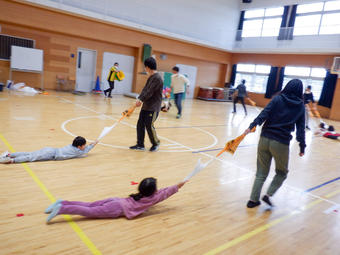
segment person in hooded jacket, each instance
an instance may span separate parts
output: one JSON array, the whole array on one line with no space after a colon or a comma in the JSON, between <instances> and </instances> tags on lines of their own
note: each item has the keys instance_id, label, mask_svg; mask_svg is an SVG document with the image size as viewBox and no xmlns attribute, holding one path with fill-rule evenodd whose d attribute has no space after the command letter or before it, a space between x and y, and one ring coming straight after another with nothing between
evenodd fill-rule
<instances>
[{"instance_id":1,"label":"person in hooded jacket","mask_svg":"<svg viewBox=\"0 0 340 255\"><path fill-rule=\"evenodd\" d=\"M305 142L305 109L303 101L303 85L300 79L294 79L289 81L281 93L273 98L270 102L250 125L248 129L243 133L248 134L253 127L264 124L262 128L260 139L258 144L257 163L257 171L250 198L247 204L247 208L254 208L262 203L259 201L262 187L269 173L272 157L275 161L275 167L276 174L269 187L266 194L261 199L270 206L274 206L270 199L281 186L287 177L288 172L289 150L289 144L292 137L291 133L296 129L296 138L299 143L300 149L299 155L303 156L306 145Z\"/></svg>"}]
</instances>

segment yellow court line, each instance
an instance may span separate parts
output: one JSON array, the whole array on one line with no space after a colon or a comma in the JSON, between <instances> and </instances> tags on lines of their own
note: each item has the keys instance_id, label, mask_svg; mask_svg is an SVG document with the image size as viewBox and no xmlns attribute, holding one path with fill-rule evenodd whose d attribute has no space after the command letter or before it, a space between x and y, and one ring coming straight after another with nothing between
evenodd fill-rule
<instances>
[{"instance_id":1,"label":"yellow court line","mask_svg":"<svg viewBox=\"0 0 340 255\"><path fill-rule=\"evenodd\" d=\"M307 210L324 201L322 199L318 199L308 204L300 209L295 210L287 215L281 217L268 223L261 226L232 240L214 249L213 249L203 255L214 255L226 250L244 241L249 239L254 236L280 223L290 218L295 215ZM325 195L325 197L329 198L335 195L340 193L340 189Z\"/></svg>"},{"instance_id":2,"label":"yellow court line","mask_svg":"<svg viewBox=\"0 0 340 255\"><path fill-rule=\"evenodd\" d=\"M72 228L76 233L79 237L94 255L100 255L102 254L79 226L72 220L71 216L67 215L63 215L64 219L69 223ZM54 196L50 193L46 187L40 180L31 168L25 163L21 163L25 169L33 179L39 187L51 201L51 202L55 202L56 200ZM11 152L15 152L14 148L11 146L4 136L0 133L0 138L3 142L8 148Z\"/></svg>"}]
</instances>

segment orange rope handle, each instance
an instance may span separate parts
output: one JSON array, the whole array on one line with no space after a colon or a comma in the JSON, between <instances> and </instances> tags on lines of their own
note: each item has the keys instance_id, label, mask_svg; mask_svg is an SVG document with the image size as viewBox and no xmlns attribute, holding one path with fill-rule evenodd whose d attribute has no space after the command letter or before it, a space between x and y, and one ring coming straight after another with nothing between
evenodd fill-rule
<instances>
[{"instance_id":1,"label":"orange rope handle","mask_svg":"<svg viewBox=\"0 0 340 255\"><path fill-rule=\"evenodd\" d=\"M223 153L227 151L233 154L236 150L238 146L244 138L247 135L243 133L243 134L232 140L227 142L225 146L216 156L217 157L221 155ZM256 130L256 125L255 128L254 126L250 132L255 132Z\"/></svg>"},{"instance_id":2,"label":"orange rope handle","mask_svg":"<svg viewBox=\"0 0 340 255\"><path fill-rule=\"evenodd\" d=\"M136 105L131 106L128 110L126 110L122 113L122 117L117 121L119 122L121 121L126 117L132 116L131 115L134 111L136 109Z\"/></svg>"}]
</instances>

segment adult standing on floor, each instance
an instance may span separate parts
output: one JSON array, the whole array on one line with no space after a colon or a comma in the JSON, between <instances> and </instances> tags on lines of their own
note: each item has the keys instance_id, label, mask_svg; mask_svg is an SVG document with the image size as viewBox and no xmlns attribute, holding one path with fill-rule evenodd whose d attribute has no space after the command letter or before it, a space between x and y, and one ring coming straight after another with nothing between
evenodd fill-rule
<instances>
[{"instance_id":1,"label":"adult standing on floor","mask_svg":"<svg viewBox=\"0 0 340 255\"><path fill-rule=\"evenodd\" d=\"M262 200L272 207L272 203L270 199L280 187L287 177L289 156L289 144L292 137L291 132L296 128L296 138L299 143L300 149L299 155L303 156L306 145L305 142L305 109L303 101L303 85L300 79L294 79L289 81L283 91L278 95L274 97L258 116L250 125L244 134L248 134L253 127L260 125L264 122L258 146L257 159L257 171L250 198L247 204L247 208L252 208L262 204L259 200L262 187L269 173L272 157L275 161L275 168L276 174Z\"/></svg>"},{"instance_id":2,"label":"adult standing on floor","mask_svg":"<svg viewBox=\"0 0 340 255\"><path fill-rule=\"evenodd\" d=\"M107 78L107 80L109 84L109 88L105 90L104 91L104 95L110 98L112 98L111 94L113 89L114 89L115 74L119 72L119 63L115 62L113 67L111 67L109 74Z\"/></svg>"},{"instance_id":3,"label":"adult standing on floor","mask_svg":"<svg viewBox=\"0 0 340 255\"><path fill-rule=\"evenodd\" d=\"M184 76L185 75L179 74L179 67L175 66L172 69L171 83L171 87L173 91L174 95L175 104L178 110L177 116L176 117L177 119L181 117L182 111L182 100L185 90L185 88L187 88L187 92L190 85L190 81Z\"/></svg>"},{"instance_id":4,"label":"adult standing on floor","mask_svg":"<svg viewBox=\"0 0 340 255\"><path fill-rule=\"evenodd\" d=\"M157 136L154 124L158 116L159 112L161 108L163 87L163 81L161 76L157 71L157 65L156 60L152 57L148 57L144 62L144 64L146 71L149 75L149 77L143 89L136 102L136 106L138 107L142 105L137 125L137 144L129 148L135 150L144 151L145 149L144 143L145 133L146 128L152 146L150 149L151 152L154 152L158 150L160 142Z\"/></svg>"},{"instance_id":5,"label":"adult standing on floor","mask_svg":"<svg viewBox=\"0 0 340 255\"><path fill-rule=\"evenodd\" d=\"M236 103L239 101L241 101L242 104L245 112L245 115L247 115L247 112L246 107L244 101L245 97L247 97L248 96L245 84L247 82L244 79L240 82L242 83L238 85L235 92L238 94L234 97L233 104L233 113L236 113Z\"/></svg>"}]
</instances>

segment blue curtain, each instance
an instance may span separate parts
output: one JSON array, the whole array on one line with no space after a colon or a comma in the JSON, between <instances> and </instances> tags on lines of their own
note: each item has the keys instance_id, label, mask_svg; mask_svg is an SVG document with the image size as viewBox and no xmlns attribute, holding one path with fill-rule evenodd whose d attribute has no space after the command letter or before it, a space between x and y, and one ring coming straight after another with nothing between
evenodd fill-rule
<instances>
[{"instance_id":1,"label":"blue curtain","mask_svg":"<svg viewBox=\"0 0 340 255\"><path fill-rule=\"evenodd\" d=\"M290 19L289 20L288 25L289 31L288 29L287 38L285 39L289 40L292 40L293 38L293 31L296 17L297 5L293 5L291 9Z\"/></svg>"},{"instance_id":2,"label":"blue curtain","mask_svg":"<svg viewBox=\"0 0 340 255\"><path fill-rule=\"evenodd\" d=\"M331 74L328 70L326 76L324 80L323 87L320 98L318 102L318 105L324 106L330 108L331 108L334 94L338 77L338 75L336 74Z\"/></svg>"},{"instance_id":3,"label":"blue curtain","mask_svg":"<svg viewBox=\"0 0 340 255\"><path fill-rule=\"evenodd\" d=\"M282 18L281 27L280 25L280 30L278 38L278 40L285 40L287 37L287 25L289 10L290 6L285 6L284 8L284 12Z\"/></svg>"},{"instance_id":4,"label":"blue curtain","mask_svg":"<svg viewBox=\"0 0 340 255\"><path fill-rule=\"evenodd\" d=\"M272 96L276 91L276 86L278 71L279 68L277 67L271 67L270 73L268 77L267 85L266 89L265 98L271 98Z\"/></svg>"},{"instance_id":5,"label":"blue curtain","mask_svg":"<svg viewBox=\"0 0 340 255\"><path fill-rule=\"evenodd\" d=\"M237 65L235 63L232 67L231 75L230 82L231 85L234 85L236 76L236 69Z\"/></svg>"},{"instance_id":6,"label":"blue curtain","mask_svg":"<svg viewBox=\"0 0 340 255\"><path fill-rule=\"evenodd\" d=\"M236 38L236 41L241 41L242 39L242 32L244 19L245 11L241 11L239 22L238 27Z\"/></svg>"},{"instance_id":7,"label":"blue curtain","mask_svg":"<svg viewBox=\"0 0 340 255\"><path fill-rule=\"evenodd\" d=\"M284 77L284 73L285 67L281 67L279 73L278 83L276 88L275 93L276 93L282 90L283 83Z\"/></svg>"}]
</instances>

